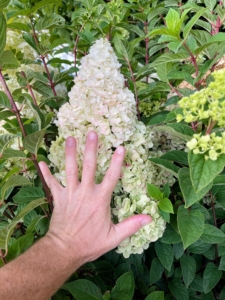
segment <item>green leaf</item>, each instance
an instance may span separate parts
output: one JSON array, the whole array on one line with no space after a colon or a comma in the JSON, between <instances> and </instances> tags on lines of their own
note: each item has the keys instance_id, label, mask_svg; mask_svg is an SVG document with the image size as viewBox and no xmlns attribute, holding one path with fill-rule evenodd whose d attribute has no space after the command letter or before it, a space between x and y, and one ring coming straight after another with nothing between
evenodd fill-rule
<instances>
[{"instance_id":1,"label":"green leaf","mask_svg":"<svg viewBox=\"0 0 225 300\"><path fill-rule=\"evenodd\" d=\"M159 207L159 214L165 221L169 223L170 221L170 214L166 212L162 211Z\"/></svg>"},{"instance_id":2,"label":"green leaf","mask_svg":"<svg viewBox=\"0 0 225 300\"><path fill-rule=\"evenodd\" d=\"M11 107L12 109L11 104L8 98L4 92L0 91L0 107L5 107L11 109ZM2 117L4 117L4 112L5 114L4 110L2 113L1 111Z\"/></svg>"},{"instance_id":3,"label":"green leaf","mask_svg":"<svg viewBox=\"0 0 225 300\"><path fill-rule=\"evenodd\" d=\"M164 300L164 292L162 291L156 291L148 295L145 299L146 300Z\"/></svg>"},{"instance_id":4,"label":"green leaf","mask_svg":"<svg viewBox=\"0 0 225 300\"><path fill-rule=\"evenodd\" d=\"M8 50L5 50L2 54L0 58L0 66L4 69L11 69L18 68L19 66L19 64L15 56L12 51Z\"/></svg>"},{"instance_id":5,"label":"green leaf","mask_svg":"<svg viewBox=\"0 0 225 300\"><path fill-rule=\"evenodd\" d=\"M23 151L11 149L12 148L8 148L6 149L5 149L1 158L2 159L10 159L8 160L12 159L17 158L22 158L26 159L27 158L25 153ZM21 171L21 168L20 169Z\"/></svg>"},{"instance_id":6,"label":"green leaf","mask_svg":"<svg viewBox=\"0 0 225 300\"><path fill-rule=\"evenodd\" d=\"M170 8L168 13L165 19L166 23L166 24L168 28L174 35L179 37L180 31L180 17L179 13L175 10L171 8Z\"/></svg>"},{"instance_id":7,"label":"green leaf","mask_svg":"<svg viewBox=\"0 0 225 300\"><path fill-rule=\"evenodd\" d=\"M111 292L111 297L112 299L116 299L115 295L122 294L123 294L127 295L131 300L133 297L135 285L134 281L133 274L132 272L128 272L124 274L117 279L116 284L113 288Z\"/></svg>"},{"instance_id":8,"label":"green leaf","mask_svg":"<svg viewBox=\"0 0 225 300\"><path fill-rule=\"evenodd\" d=\"M1 199L4 200L4 197L7 190L12 187L19 186L25 186L33 184L25 177L20 175L14 175L10 177L2 187L1 192Z\"/></svg>"},{"instance_id":9,"label":"green leaf","mask_svg":"<svg viewBox=\"0 0 225 300\"><path fill-rule=\"evenodd\" d=\"M58 46L62 46L64 44L68 44L68 40L64 38L58 38L60 39L56 39L49 45L49 49L52 50L58 47Z\"/></svg>"},{"instance_id":10,"label":"green leaf","mask_svg":"<svg viewBox=\"0 0 225 300\"><path fill-rule=\"evenodd\" d=\"M5 250L7 254L8 248L8 243L11 236L17 224L17 223L22 221L25 215L40 205L46 203L44 198L40 198L42 199L37 199L29 203L14 219L11 223L0 230L0 249L5 249Z\"/></svg>"},{"instance_id":11,"label":"green leaf","mask_svg":"<svg viewBox=\"0 0 225 300\"><path fill-rule=\"evenodd\" d=\"M152 184L147 183L147 191L149 196L154 199L158 200L162 200L163 198L163 194L158 187Z\"/></svg>"},{"instance_id":12,"label":"green leaf","mask_svg":"<svg viewBox=\"0 0 225 300\"><path fill-rule=\"evenodd\" d=\"M225 271L225 255L222 255L220 260L219 269L219 270L224 271Z\"/></svg>"},{"instance_id":13,"label":"green leaf","mask_svg":"<svg viewBox=\"0 0 225 300\"><path fill-rule=\"evenodd\" d=\"M217 284L221 278L222 274L222 271L218 270L218 268L214 263L210 262L209 262L206 267L203 274L203 290L205 294L211 291Z\"/></svg>"},{"instance_id":14,"label":"green leaf","mask_svg":"<svg viewBox=\"0 0 225 300\"><path fill-rule=\"evenodd\" d=\"M196 271L196 263L193 257L189 256L184 254L180 259L182 273L185 286L188 287L194 279Z\"/></svg>"},{"instance_id":15,"label":"green leaf","mask_svg":"<svg viewBox=\"0 0 225 300\"><path fill-rule=\"evenodd\" d=\"M183 245L181 241L180 243L174 244L173 247L175 258L178 260L184 253Z\"/></svg>"},{"instance_id":16,"label":"green leaf","mask_svg":"<svg viewBox=\"0 0 225 300\"><path fill-rule=\"evenodd\" d=\"M49 84L49 81L47 77L43 74L39 72L36 72L32 70L28 70L27 75L27 77L29 80L36 79L46 84ZM26 95L23 95L25 98L29 99L31 98L27 96L27 98ZM32 97L31 100L33 100Z\"/></svg>"},{"instance_id":17,"label":"green leaf","mask_svg":"<svg viewBox=\"0 0 225 300\"><path fill-rule=\"evenodd\" d=\"M171 191L170 187L168 183L167 183L163 186L162 190L164 197L168 198L171 193Z\"/></svg>"},{"instance_id":18,"label":"green leaf","mask_svg":"<svg viewBox=\"0 0 225 300\"><path fill-rule=\"evenodd\" d=\"M152 261L150 271L150 285L152 285L159 280L162 276L164 269L164 268L160 261L156 256Z\"/></svg>"},{"instance_id":19,"label":"green leaf","mask_svg":"<svg viewBox=\"0 0 225 300\"><path fill-rule=\"evenodd\" d=\"M187 126L188 125L180 124L169 124L162 126L158 126L154 127L154 130L157 132L164 132L168 133L172 135L172 137L174 136L185 141L189 141L191 138L191 134L190 127ZM185 134L181 133L183 130L183 133L186 128L187 130L187 127L189 128L187 132L185 132L189 134Z\"/></svg>"},{"instance_id":20,"label":"green leaf","mask_svg":"<svg viewBox=\"0 0 225 300\"><path fill-rule=\"evenodd\" d=\"M208 9L204 8L200 10L191 18L191 19L186 25L183 30L183 35L185 40L187 38L190 31L196 22L207 10Z\"/></svg>"},{"instance_id":21,"label":"green leaf","mask_svg":"<svg viewBox=\"0 0 225 300\"><path fill-rule=\"evenodd\" d=\"M45 127L45 117L39 108L39 107L35 105L28 100L27 102L26 100L26 102L30 108L37 121L39 129L40 130Z\"/></svg>"},{"instance_id":22,"label":"green leaf","mask_svg":"<svg viewBox=\"0 0 225 300\"><path fill-rule=\"evenodd\" d=\"M168 286L170 291L175 298L177 300L189 300L189 296L188 292L186 288L182 283L180 279L174 279L168 283Z\"/></svg>"},{"instance_id":23,"label":"green leaf","mask_svg":"<svg viewBox=\"0 0 225 300\"><path fill-rule=\"evenodd\" d=\"M0 10L1 10L6 7L7 7L11 0L1 0L0 6ZM0 27L1 29L1 25Z\"/></svg>"},{"instance_id":24,"label":"green leaf","mask_svg":"<svg viewBox=\"0 0 225 300\"><path fill-rule=\"evenodd\" d=\"M188 168L183 168L179 170L178 175L179 184L185 201L185 208L187 208L194 204L196 202L203 198L204 195L210 190L212 186L212 182L210 183L200 191L199 192L195 192L194 188L193 188L190 176L190 172Z\"/></svg>"},{"instance_id":25,"label":"green leaf","mask_svg":"<svg viewBox=\"0 0 225 300\"><path fill-rule=\"evenodd\" d=\"M159 124L164 122L168 114L168 112L167 111L163 111L161 112L160 112L150 117L148 120L147 126L149 126Z\"/></svg>"},{"instance_id":26,"label":"green leaf","mask_svg":"<svg viewBox=\"0 0 225 300\"><path fill-rule=\"evenodd\" d=\"M201 46L194 51L195 54L199 54L200 53L207 48L213 44L216 44L217 46L217 43L224 42L225 40L225 33L221 32L218 33L212 36L203 43L202 46Z\"/></svg>"},{"instance_id":27,"label":"green leaf","mask_svg":"<svg viewBox=\"0 0 225 300\"><path fill-rule=\"evenodd\" d=\"M43 141L44 136L46 131L46 128L45 128L41 130L26 136L23 141L23 145L28 151L32 153L37 154L37 152L40 146Z\"/></svg>"},{"instance_id":28,"label":"green leaf","mask_svg":"<svg viewBox=\"0 0 225 300\"><path fill-rule=\"evenodd\" d=\"M37 21L36 26L35 26L37 31L40 31L46 29L55 28L55 26L63 25L65 23L65 19L61 16L56 14L52 14L51 16L45 16L41 18Z\"/></svg>"},{"instance_id":29,"label":"green leaf","mask_svg":"<svg viewBox=\"0 0 225 300\"><path fill-rule=\"evenodd\" d=\"M175 244L181 242L181 238L180 236L173 228L170 224L167 224L166 229L163 235L159 240L160 242L168 244Z\"/></svg>"},{"instance_id":30,"label":"green leaf","mask_svg":"<svg viewBox=\"0 0 225 300\"><path fill-rule=\"evenodd\" d=\"M169 271L170 271L173 263L174 258L174 254L172 246L168 244L162 243L158 241L154 244L155 250L157 256L164 267Z\"/></svg>"},{"instance_id":31,"label":"green leaf","mask_svg":"<svg viewBox=\"0 0 225 300\"><path fill-rule=\"evenodd\" d=\"M193 291L203 292L203 280L201 276L200 275L196 275L193 281L190 286L190 289L195 290Z\"/></svg>"},{"instance_id":32,"label":"green leaf","mask_svg":"<svg viewBox=\"0 0 225 300\"><path fill-rule=\"evenodd\" d=\"M43 198L45 195L42 189L38 187L32 186L33 187L26 186L28 187L22 187L17 194L13 196L13 199L15 203L19 203L30 202L34 200L39 198Z\"/></svg>"},{"instance_id":33,"label":"green leaf","mask_svg":"<svg viewBox=\"0 0 225 300\"><path fill-rule=\"evenodd\" d=\"M128 62L132 59L134 51L134 49L132 48L128 42L122 40L116 35L114 38L114 45L116 49L117 52L122 55L124 59Z\"/></svg>"},{"instance_id":34,"label":"green leaf","mask_svg":"<svg viewBox=\"0 0 225 300\"><path fill-rule=\"evenodd\" d=\"M179 150L172 150L168 152L167 152L161 156L159 157L162 159L171 160L169 161L177 162L183 164L188 165L188 156L186 152Z\"/></svg>"},{"instance_id":35,"label":"green leaf","mask_svg":"<svg viewBox=\"0 0 225 300\"><path fill-rule=\"evenodd\" d=\"M39 2L37 2L39 3L35 5L31 10L31 12L35 12L40 9L48 5L61 5L62 0L43 0Z\"/></svg>"},{"instance_id":36,"label":"green leaf","mask_svg":"<svg viewBox=\"0 0 225 300\"><path fill-rule=\"evenodd\" d=\"M204 0L205 5L212 13L213 11L213 10L217 2L217 0Z\"/></svg>"},{"instance_id":37,"label":"green leaf","mask_svg":"<svg viewBox=\"0 0 225 300\"><path fill-rule=\"evenodd\" d=\"M159 207L162 211L170 213L174 213L173 206L171 202L168 198L165 198L159 202Z\"/></svg>"},{"instance_id":38,"label":"green leaf","mask_svg":"<svg viewBox=\"0 0 225 300\"><path fill-rule=\"evenodd\" d=\"M216 185L212 187L212 194L214 197L216 203L223 208L225 208L225 186L223 185Z\"/></svg>"},{"instance_id":39,"label":"green leaf","mask_svg":"<svg viewBox=\"0 0 225 300\"><path fill-rule=\"evenodd\" d=\"M11 141L15 138L17 137L11 134L3 134L1 135L0 136L0 154L2 154L4 150Z\"/></svg>"},{"instance_id":40,"label":"green leaf","mask_svg":"<svg viewBox=\"0 0 225 300\"><path fill-rule=\"evenodd\" d=\"M205 224L204 232L203 233L199 239L206 243L215 244L223 242L225 242L225 234L219 229L214 226L209 224Z\"/></svg>"},{"instance_id":41,"label":"green leaf","mask_svg":"<svg viewBox=\"0 0 225 300\"><path fill-rule=\"evenodd\" d=\"M152 63L148 66L152 68L158 66L161 64L162 64L170 62L180 62L186 60L189 55L190 54L182 53L173 54L171 53L167 53L163 54L159 57Z\"/></svg>"},{"instance_id":42,"label":"green leaf","mask_svg":"<svg viewBox=\"0 0 225 300\"><path fill-rule=\"evenodd\" d=\"M170 124L167 124L168 127L171 128L176 131L184 135L192 137L194 133L193 129L191 128L187 125L180 123L174 123Z\"/></svg>"},{"instance_id":43,"label":"green leaf","mask_svg":"<svg viewBox=\"0 0 225 300\"><path fill-rule=\"evenodd\" d=\"M213 181L213 185L225 185L225 175L219 175L215 177Z\"/></svg>"},{"instance_id":44,"label":"green leaf","mask_svg":"<svg viewBox=\"0 0 225 300\"><path fill-rule=\"evenodd\" d=\"M6 44L6 21L4 16L2 12L0 12L0 59L1 57L3 52ZM2 2L1 4L0 2L0 10L1 8ZM5 1L3 0L3 5Z\"/></svg>"},{"instance_id":45,"label":"green leaf","mask_svg":"<svg viewBox=\"0 0 225 300\"><path fill-rule=\"evenodd\" d=\"M165 160L166 159L156 158L149 158L149 160L155 164L163 169L164 169L173 175L173 176L178 177L178 172L180 168L169 161Z\"/></svg>"},{"instance_id":46,"label":"green leaf","mask_svg":"<svg viewBox=\"0 0 225 300\"><path fill-rule=\"evenodd\" d=\"M37 52L38 52L37 46L34 38L30 33L24 33L23 35L23 39Z\"/></svg>"},{"instance_id":47,"label":"green leaf","mask_svg":"<svg viewBox=\"0 0 225 300\"><path fill-rule=\"evenodd\" d=\"M31 28L27 25L26 24L13 22L14 23L9 23L7 24L7 28L11 29L20 30L26 32L30 32Z\"/></svg>"},{"instance_id":48,"label":"green leaf","mask_svg":"<svg viewBox=\"0 0 225 300\"><path fill-rule=\"evenodd\" d=\"M102 296L100 291L98 287L92 282L88 280L84 279L78 279L78 280L66 284L66 286L75 299L80 300L84 300L88 299L93 300L98 300L102 299Z\"/></svg>"},{"instance_id":49,"label":"green leaf","mask_svg":"<svg viewBox=\"0 0 225 300\"><path fill-rule=\"evenodd\" d=\"M15 116L15 114L13 112L6 110L2 111L0 113L0 120L4 120L8 118L8 117ZM11 105L7 97L7 100L6 105L10 105L10 109L11 107ZM1 105L1 104L4 100L2 102L0 99L0 107ZM0 93L0 98L1 100L1 91Z\"/></svg>"},{"instance_id":50,"label":"green leaf","mask_svg":"<svg viewBox=\"0 0 225 300\"><path fill-rule=\"evenodd\" d=\"M204 230L204 220L205 222L204 216L201 212L197 211L188 211L190 210L184 208L184 206L179 206L177 219L179 232L180 232L183 244L185 249L199 239L199 238L202 234Z\"/></svg>"},{"instance_id":51,"label":"green leaf","mask_svg":"<svg viewBox=\"0 0 225 300\"><path fill-rule=\"evenodd\" d=\"M11 168L1 180L1 182L0 186L4 186L3 185L12 175L17 174L21 171L21 167L15 166ZM11 187L11 188L7 190L5 197L6 200L8 196L8 193L12 193L11 192L14 187Z\"/></svg>"},{"instance_id":52,"label":"green leaf","mask_svg":"<svg viewBox=\"0 0 225 300\"><path fill-rule=\"evenodd\" d=\"M24 252L31 246L32 246L34 239L34 235L31 233L29 233L19 238L12 244L9 247L8 253L6 257L7 261L8 262L17 257Z\"/></svg>"},{"instance_id":53,"label":"green leaf","mask_svg":"<svg viewBox=\"0 0 225 300\"><path fill-rule=\"evenodd\" d=\"M48 84L44 84L43 82L37 80L32 86L34 90L35 90L39 93L45 97L50 97L48 96L52 97L53 95L53 94L52 90Z\"/></svg>"},{"instance_id":54,"label":"green leaf","mask_svg":"<svg viewBox=\"0 0 225 300\"><path fill-rule=\"evenodd\" d=\"M197 241L188 248L191 253L197 254L201 254L206 252L211 248L211 244L205 243L200 240Z\"/></svg>"},{"instance_id":55,"label":"green leaf","mask_svg":"<svg viewBox=\"0 0 225 300\"><path fill-rule=\"evenodd\" d=\"M216 161L212 161L211 159L205 160L205 158L204 154L194 154L192 150L188 153L188 157L190 168L190 172L192 184L196 192L200 191L205 187L223 170L225 163L225 155L220 155Z\"/></svg>"},{"instance_id":56,"label":"green leaf","mask_svg":"<svg viewBox=\"0 0 225 300\"><path fill-rule=\"evenodd\" d=\"M225 286L221 291L220 295L219 296L219 300L224 300L225 298Z\"/></svg>"}]
</instances>

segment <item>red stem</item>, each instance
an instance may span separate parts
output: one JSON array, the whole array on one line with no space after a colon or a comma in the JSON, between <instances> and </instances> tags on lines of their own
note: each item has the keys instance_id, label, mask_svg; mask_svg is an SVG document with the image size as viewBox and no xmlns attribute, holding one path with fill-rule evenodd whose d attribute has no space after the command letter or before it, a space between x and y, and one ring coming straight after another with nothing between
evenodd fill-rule
<instances>
[{"instance_id":1,"label":"red stem","mask_svg":"<svg viewBox=\"0 0 225 300\"><path fill-rule=\"evenodd\" d=\"M192 64L194 65L196 71L195 76L196 74L196 79L198 77L199 73L197 62L195 57L192 53L188 46L187 45L185 41L183 44L185 48L188 52L191 57Z\"/></svg>"},{"instance_id":2,"label":"red stem","mask_svg":"<svg viewBox=\"0 0 225 300\"><path fill-rule=\"evenodd\" d=\"M148 49L149 47L149 39L150 38L146 37L145 42L145 47L146 51L145 58L145 64L147 65L149 61ZM144 27L146 36L148 33L148 22L144 22ZM148 83L148 81L149 75L146 75L146 83Z\"/></svg>"},{"instance_id":3,"label":"red stem","mask_svg":"<svg viewBox=\"0 0 225 300\"><path fill-rule=\"evenodd\" d=\"M0 257L4 265L8 263L7 262L5 258L2 250L0 248Z\"/></svg>"},{"instance_id":4,"label":"red stem","mask_svg":"<svg viewBox=\"0 0 225 300\"><path fill-rule=\"evenodd\" d=\"M50 86L55 97L57 97L57 94L55 90L55 86L54 82L53 82L47 65L45 60L45 56L39 53L41 59L44 65L50 85ZM40 44L39 43L38 37L35 31L35 29L33 25L32 21L31 19L31 24L33 35L36 45Z\"/></svg>"},{"instance_id":5,"label":"red stem","mask_svg":"<svg viewBox=\"0 0 225 300\"><path fill-rule=\"evenodd\" d=\"M30 85L28 81L24 72L22 70L21 75L26 79L27 83L27 88L33 100L35 105L38 106L36 99L36 98Z\"/></svg>"},{"instance_id":6,"label":"red stem","mask_svg":"<svg viewBox=\"0 0 225 300\"><path fill-rule=\"evenodd\" d=\"M0 68L0 81L2 84L6 94L7 95L17 119L22 133L23 137L26 137L27 135L25 131L25 129L21 119L19 110L18 109L10 91L6 83ZM35 156L35 154L31 153L31 158L34 165L35 166L41 181L45 192L46 193L46 197L49 204L49 207L50 211L53 211L53 199L49 189L46 183Z\"/></svg>"},{"instance_id":7,"label":"red stem","mask_svg":"<svg viewBox=\"0 0 225 300\"><path fill-rule=\"evenodd\" d=\"M140 117L139 102L138 99L137 90L136 83L133 71L132 72L132 68L129 61L127 59L126 61L127 63L131 74L133 85L134 83L134 90L135 94L136 106L138 118L138 120L142 119Z\"/></svg>"}]
</instances>

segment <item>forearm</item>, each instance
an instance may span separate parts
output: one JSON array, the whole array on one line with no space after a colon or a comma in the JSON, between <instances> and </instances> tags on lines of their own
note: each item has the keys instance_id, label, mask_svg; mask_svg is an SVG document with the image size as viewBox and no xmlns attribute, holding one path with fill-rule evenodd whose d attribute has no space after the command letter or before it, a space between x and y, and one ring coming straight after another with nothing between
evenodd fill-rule
<instances>
[{"instance_id":1,"label":"forearm","mask_svg":"<svg viewBox=\"0 0 225 300\"><path fill-rule=\"evenodd\" d=\"M65 281L81 264L78 260L76 263L68 256L55 247L50 238L46 236L39 241L25 253L13 261L7 264L0 269L0 280L1 284L0 293L0 299L9 300L47 300L56 292Z\"/></svg>"}]
</instances>

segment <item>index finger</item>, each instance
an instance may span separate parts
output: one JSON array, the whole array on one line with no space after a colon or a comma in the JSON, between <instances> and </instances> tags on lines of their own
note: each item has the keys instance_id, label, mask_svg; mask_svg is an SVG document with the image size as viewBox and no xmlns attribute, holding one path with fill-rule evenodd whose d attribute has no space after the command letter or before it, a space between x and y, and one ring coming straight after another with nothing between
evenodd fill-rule
<instances>
[{"instance_id":1,"label":"index finger","mask_svg":"<svg viewBox=\"0 0 225 300\"><path fill-rule=\"evenodd\" d=\"M101 184L100 185L104 191L105 192L110 195L111 195L116 186L121 174L121 169L123 164L125 152L125 148L123 146L119 146L114 153L111 160L110 165L107 171Z\"/></svg>"}]
</instances>

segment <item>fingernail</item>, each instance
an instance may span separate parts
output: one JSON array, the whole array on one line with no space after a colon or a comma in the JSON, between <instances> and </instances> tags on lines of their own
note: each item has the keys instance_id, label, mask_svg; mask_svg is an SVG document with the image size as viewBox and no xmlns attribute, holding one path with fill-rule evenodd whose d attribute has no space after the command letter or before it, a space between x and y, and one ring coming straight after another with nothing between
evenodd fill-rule
<instances>
[{"instance_id":1,"label":"fingernail","mask_svg":"<svg viewBox=\"0 0 225 300\"><path fill-rule=\"evenodd\" d=\"M141 222L142 226L144 226L150 224L152 220L150 219L143 219Z\"/></svg>"},{"instance_id":2,"label":"fingernail","mask_svg":"<svg viewBox=\"0 0 225 300\"><path fill-rule=\"evenodd\" d=\"M94 132L89 132L88 135L89 140L94 140L96 136Z\"/></svg>"},{"instance_id":3,"label":"fingernail","mask_svg":"<svg viewBox=\"0 0 225 300\"><path fill-rule=\"evenodd\" d=\"M116 151L119 155L120 154L124 153L124 147L120 146L116 149Z\"/></svg>"},{"instance_id":4,"label":"fingernail","mask_svg":"<svg viewBox=\"0 0 225 300\"><path fill-rule=\"evenodd\" d=\"M72 137L68 137L70 138L67 138L66 143L68 146L73 146L74 144L74 139Z\"/></svg>"}]
</instances>

